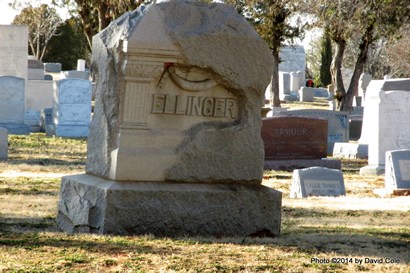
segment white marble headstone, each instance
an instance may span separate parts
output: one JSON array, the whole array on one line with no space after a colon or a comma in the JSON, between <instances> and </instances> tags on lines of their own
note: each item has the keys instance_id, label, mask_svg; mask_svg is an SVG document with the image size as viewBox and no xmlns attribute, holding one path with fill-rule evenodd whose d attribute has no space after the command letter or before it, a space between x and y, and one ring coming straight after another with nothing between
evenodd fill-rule
<instances>
[{"instance_id":1,"label":"white marble headstone","mask_svg":"<svg viewBox=\"0 0 410 273\"><path fill-rule=\"evenodd\" d=\"M385 80L371 81L367 89L362 130L362 135L358 143L369 144L369 166L363 167L360 172L364 175L377 174L381 174L384 172L385 160L385 153L391 150L410 149L410 79L396 79L392 80Z\"/></svg>"},{"instance_id":2,"label":"white marble headstone","mask_svg":"<svg viewBox=\"0 0 410 273\"><path fill-rule=\"evenodd\" d=\"M405 150L386 151L386 161L385 182L385 188L402 189L400 188L410 189L410 149L403 149Z\"/></svg>"},{"instance_id":3,"label":"white marble headstone","mask_svg":"<svg viewBox=\"0 0 410 273\"><path fill-rule=\"evenodd\" d=\"M18 77L23 79L27 79L28 69L27 59L28 57L28 26L12 25L0 25L0 75L9 76L13 76Z\"/></svg>"},{"instance_id":4,"label":"white marble headstone","mask_svg":"<svg viewBox=\"0 0 410 273\"><path fill-rule=\"evenodd\" d=\"M54 97L53 122L55 125L55 133L57 136L70 137L84 137L88 136L89 130L89 126L91 119L91 95L92 91L91 82L87 80L77 79L62 79L55 83Z\"/></svg>"}]
</instances>

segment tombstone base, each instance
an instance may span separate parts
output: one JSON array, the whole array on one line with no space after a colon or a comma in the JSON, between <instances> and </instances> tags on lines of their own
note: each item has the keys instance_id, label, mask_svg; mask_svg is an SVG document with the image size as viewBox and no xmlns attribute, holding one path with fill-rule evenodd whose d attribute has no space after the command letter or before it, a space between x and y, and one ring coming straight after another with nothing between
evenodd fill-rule
<instances>
[{"instance_id":1,"label":"tombstone base","mask_svg":"<svg viewBox=\"0 0 410 273\"><path fill-rule=\"evenodd\" d=\"M366 144L350 143L340 142L336 142L333 149L333 157L339 158L354 159L363 159L368 158L368 145Z\"/></svg>"},{"instance_id":2,"label":"tombstone base","mask_svg":"<svg viewBox=\"0 0 410 273\"><path fill-rule=\"evenodd\" d=\"M410 196L410 188L408 189L394 189L386 188L383 188L379 189L375 189L373 192L377 195L381 197L386 197L403 196Z\"/></svg>"},{"instance_id":3,"label":"tombstone base","mask_svg":"<svg viewBox=\"0 0 410 273\"><path fill-rule=\"evenodd\" d=\"M54 130L50 130L57 136L60 137L88 137L89 133L89 126L87 125L55 125Z\"/></svg>"},{"instance_id":4,"label":"tombstone base","mask_svg":"<svg viewBox=\"0 0 410 273\"><path fill-rule=\"evenodd\" d=\"M199 235L210 236L276 236L280 234L282 192L260 185L175 183L167 182L127 182L110 180L86 174L63 176L58 207L57 223L59 228L66 232L71 233L83 232L87 233L127 235L132 234L152 234L160 236L195 236Z\"/></svg>"},{"instance_id":5,"label":"tombstone base","mask_svg":"<svg viewBox=\"0 0 410 273\"><path fill-rule=\"evenodd\" d=\"M29 126L25 124L13 123L0 123L0 127L3 127L8 129L8 133L11 134L22 135L26 135L30 134L30 128Z\"/></svg>"},{"instance_id":6,"label":"tombstone base","mask_svg":"<svg viewBox=\"0 0 410 273\"><path fill-rule=\"evenodd\" d=\"M380 165L370 165L368 166L367 166L360 168L360 175L365 176L367 175L372 176L383 175L385 172L385 167Z\"/></svg>"},{"instance_id":7,"label":"tombstone base","mask_svg":"<svg viewBox=\"0 0 410 273\"><path fill-rule=\"evenodd\" d=\"M312 167L324 167L332 169L336 169L341 170L341 161L333 159L295 159L291 160L264 160L264 170L275 170L292 171L296 169L300 169Z\"/></svg>"}]
</instances>

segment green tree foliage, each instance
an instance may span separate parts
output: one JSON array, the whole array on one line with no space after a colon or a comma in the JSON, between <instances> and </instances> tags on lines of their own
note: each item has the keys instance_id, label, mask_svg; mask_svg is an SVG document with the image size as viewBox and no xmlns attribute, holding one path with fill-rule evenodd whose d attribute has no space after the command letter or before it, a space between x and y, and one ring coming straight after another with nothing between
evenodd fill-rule
<instances>
[{"instance_id":1,"label":"green tree foliage","mask_svg":"<svg viewBox=\"0 0 410 273\"><path fill-rule=\"evenodd\" d=\"M279 92L279 69L278 67L280 62L279 53L281 46L283 46L285 41L291 40L298 38L302 35L302 27L293 25L290 21L291 17L300 8L304 1L294 0L283 0L279 1L269 0L226 0L225 2L235 7L236 10L247 18L252 23L259 34L267 42L271 49L274 63L271 85L271 100L274 107L280 107Z\"/></svg>"},{"instance_id":2,"label":"green tree foliage","mask_svg":"<svg viewBox=\"0 0 410 273\"><path fill-rule=\"evenodd\" d=\"M86 59L89 63L90 52L87 45L87 41L82 31L82 26L77 18L72 18L65 21L64 24L59 27L59 31L60 35L52 38L49 43L48 49L43 59L46 62L58 62L62 64L62 70L72 70L76 69L78 59Z\"/></svg>"},{"instance_id":3,"label":"green tree foliage","mask_svg":"<svg viewBox=\"0 0 410 273\"><path fill-rule=\"evenodd\" d=\"M330 84L331 84L332 81L331 76L331 71L330 71L332 59L332 47L331 40L328 34L325 32L321 40L321 58L320 77L320 81L322 86L325 87Z\"/></svg>"},{"instance_id":4,"label":"green tree foliage","mask_svg":"<svg viewBox=\"0 0 410 273\"><path fill-rule=\"evenodd\" d=\"M134 10L143 3L147 3L152 1L136 0L53 0L53 3L61 7L69 8L72 14L79 16L87 42L89 49L92 49L92 37L99 32L108 26L110 22L116 19L126 12Z\"/></svg>"},{"instance_id":5,"label":"green tree foliage","mask_svg":"<svg viewBox=\"0 0 410 273\"><path fill-rule=\"evenodd\" d=\"M35 7L28 3L27 6L22 9L21 13L17 15L14 19L12 23L18 25L27 25L29 29L29 35L28 39L29 45L29 53L35 56L38 60L42 60L47 50L48 45L51 38L59 34L58 29L62 23L61 19L54 8L52 8L45 4Z\"/></svg>"}]
</instances>

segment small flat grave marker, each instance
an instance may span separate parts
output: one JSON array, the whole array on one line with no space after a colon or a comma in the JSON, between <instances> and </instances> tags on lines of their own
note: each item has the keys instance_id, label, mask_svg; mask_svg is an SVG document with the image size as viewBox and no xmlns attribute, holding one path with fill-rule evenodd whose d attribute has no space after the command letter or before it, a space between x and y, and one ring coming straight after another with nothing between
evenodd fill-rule
<instances>
[{"instance_id":1,"label":"small flat grave marker","mask_svg":"<svg viewBox=\"0 0 410 273\"><path fill-rule=\"evenodd\" d=\"M345 189L342 171L320 167L311 167L313 168L299 169L293 171L293 181L291 189L290 198L300 198L312 196L338 196L345 195Z\"/></svg>"}]
</instances>

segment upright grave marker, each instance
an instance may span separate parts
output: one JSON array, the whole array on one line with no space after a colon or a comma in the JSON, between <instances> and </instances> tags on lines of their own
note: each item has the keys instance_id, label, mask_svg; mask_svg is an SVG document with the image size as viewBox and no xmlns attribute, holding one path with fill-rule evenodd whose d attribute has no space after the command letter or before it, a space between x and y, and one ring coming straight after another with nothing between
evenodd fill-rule
<instances>
[{"instance_id":1,"label":"upright grave marker","mask_svg":"<svg viewBox=\"0 0 410 273\"><path fill-rule=\"evenodd\" d=\"M313 196L338 196L345 195L345 189L342 171L338 170L331 169L319 167L312 167L293 171L293 180L291 188L290 197L293 198L299 198Z\"/></svg>"},{"instance_id":2,"label":"upright grave marker","mask_svg":"<svg viewBox=\"0 0 410 273\"><path fill-rule=\"evenodd\" d=\"M0 126L8 129L10 134L28 134L30 131L28 126L24 124L25 104L25 79L13 76L0 76Z\"/></svg>"},{"instance_id":3,"label":"upright grave marker","mask_svg":"<svg viewBox=\"0 0 410 273\"><path fill-rule=\"evenodd\" d=\"M359 143L368 143L368 147L369 165L360 169L361 175L376 175L383 174L385 169L385 152L392 150L410 149L410 142L409 138L410 132L410 79L392 79L388 80L374 80L370 82L367 91L363 121L362 134Z\"/></svg>"},{"instance_id":4,"label":"upright grave marker","mask_svg":"<svg viewBox=\"0 0 410 273\"><path fill-rule=\"evenodd\" d=\"M5 76L13 76L21 78L25 80L27 79L28 69L28 26L12 25L0 25L0 69L0 75Z\"/></svg>"},{"instance_id":5,"label":"upright grave marker","mask_svg":"<svg viewBox=\"0 0 410 273\"><path fill-rule=\"evenodd\" d=\"M0 127L0 161L5 160L7 160L8 156L8 129L3 127Z\"/></svg>"},{"instance_id":6,"label":"upright grave marker","mask_svg":"<svg viewBox=\"0 0 410 273\"><path fill-rule=\"evenodd\" d=\"M327 151L329 155L333 152L334 142L349 142L349 113L345 112L327 110L309 109L302 109L300 110L278 111L272 113L273 116L293 116L306 117L323 118L328 120L328 146Z\"/></svg>"},{"instance_id":7,"label":"upright grave marker","mask_svg":"<svg viewBox=\"0 0 410 273\"><path fill-rule=\"evenodd\" d=\"M92 91L91 82L87 80L77 79L63 79L55 82L54 94L53 121L55 133L56 136L67 137L87 137L89 133L89 125L91 121L91 95Z\"/></svg>"},{"instance_id":8,"label":"upright grave marker","mask_svg":"<svg viewBox=\"0 0 410 273\"><path fill-rule=\"evenodd\" d=\"M260 185L263 172L263 144L260 134L263 93L270 80L272 62L268 47L249 24L229 6L219 3L207 4L196 2L174 0L143 7L122 16L93 38L93 66L97 73L96 103L88 144L86 174L64 177L62 183L57 221L60 228L69 232L83 231L101 233L149 233L165 235L229 235L242 236L264 231L270 234L279 234L280 224L281 193Z\"/></svg>"}]
</instances>

